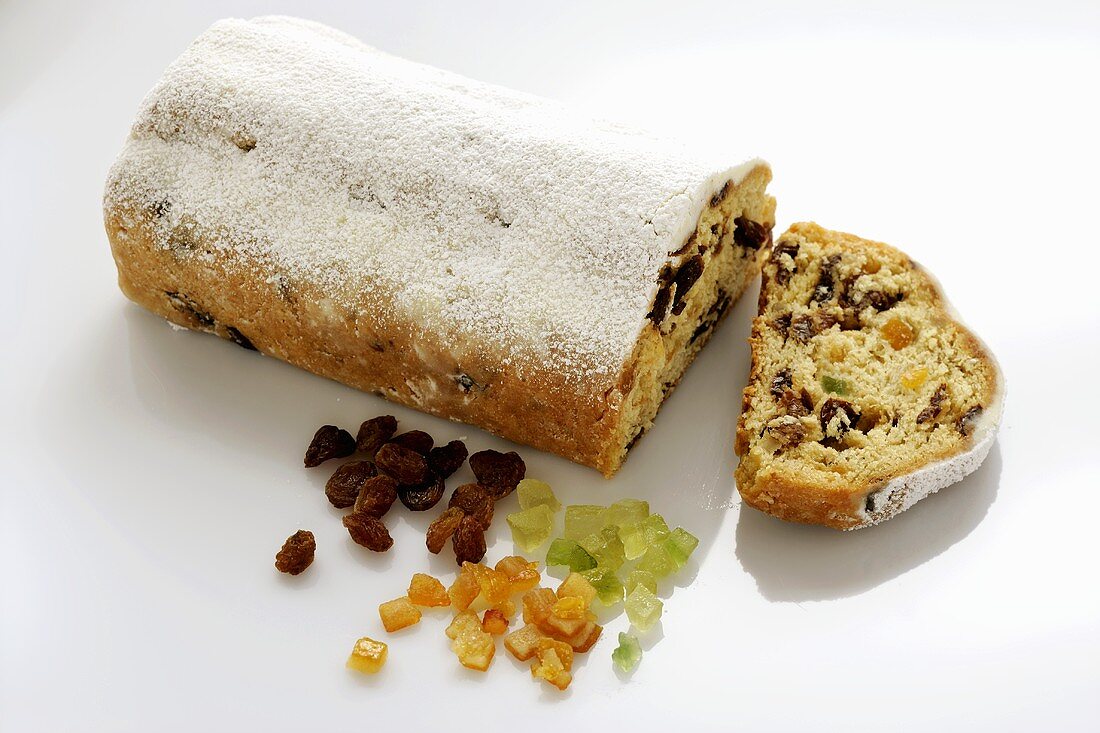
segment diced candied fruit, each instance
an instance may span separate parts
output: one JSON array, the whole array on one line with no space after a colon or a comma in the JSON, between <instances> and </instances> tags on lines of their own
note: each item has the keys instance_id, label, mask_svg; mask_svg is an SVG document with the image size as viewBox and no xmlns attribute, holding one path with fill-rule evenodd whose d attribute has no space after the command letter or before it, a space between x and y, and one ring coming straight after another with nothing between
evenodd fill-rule
<instances>
[{"instance_id":1,"label":"diced candied fruit","mask_svg":"<svg viewBox=\"0 0 1100 733\"><path fill-rule=\"evenodd\" d=\"M604 514L606 507L598 505L571 505L566 507L564 521L564 538L572 540L579 540L599 531L604 526Z\"/></svg>"},{"instance_id":2,"label":"diced candied fruit","mask_svg":"<svg viewBox=\"0 0 1100 733\"><path fill-rule=\"evenodd\" d=\"M418 623L422 618L421 610L412 604L407 596L398 598L379 605L379 614L386 632L393 632Z\"/></svg>"},{"instance_id":3,"label":"diced candied fruit","mask_svg":"<svg viewBox=\"0 0 1100 733\"><path fill-rule=\"evenodd\" d=\"M540 504L508 515L507 519L515 545L525 552L531 552L544 544L551 537L553 525L553 513L548 506Z\"/></svg>"},{"instance_id":4,"label":"diced candied fruit","mask_svg":"<svg viewBox=\"0 0 1100 733\"><path fill-rule=\"evenodd\" d=\"M624 585L616 573L608 568L598 567L597 568L583 572L584 577L590 581L603 605L610 606L623 600L624 594Z\"/></svg>"},{"instance_id":5,"label":"diced candied fruit","mask_svg":"<svg viewBox=\"0 0 1100 733\"><path fill-rule=\"evenodd\" d=\"M552 613L537 624L546 635L561 640L566 640L576 636L581 629L585 628L590 621L583 615L579 618L564 618Z\"/></svg>"},{"instance_id":6,"label":"diced candied fruit","mask_svg":"<svg viewBox=\"0 0 1100 733\"><path fill-rule=\"evenodd\" d=\"M490 608L484 612L482 620L482 627L485 632L494 635L500 635L506 633L510 622L501 610L494 608Z\"/></svg>"},{"instance_id":7,"label":"diced candied fruit","mask_svg":"<svg viewBox=\"0 0 1100 733\"><path fill-rule=\"evenodd\" d=\"M598 594L597 590L588 578L580 573L572 572L564 579L557 589L556 594L557 598L576 597L582 599L584 603L585 607L589 607Z\"/></svg>"},{"instance_id":8,"label":"diced candied fruit","mask_svg":"<svg viewBox=\"0 0 1100 733\"><path fill-rule=\"evenodd\" d=\"M531 664L532 675L537 679L543 679L561 690L565 690L572 681L571 673L573 650L569 645L552 639L540 639L536 650L537 660Z\"/></svg>"},{"instance_id":9,"label":"diced candied fruit","mask_svg":"<svg viewBox=\"0 0 1100 733\"><path fill-rule=\"evenodd\" d=\"M682 568L698 545L700 540L679 526L668 535L663 545L678 569Z\"/></svg>"},{"instance_id":10,"label":"diced candied fruit","mask_svg":"<svg viewBox=\"0 0 1100 733\"><path fill-rule=\"evenodd\" d=\"M430 607L438 607L449 606L451 602L450 598L442 582L430 575L419 573L415 573L412 578L408 590L408 597L411 603L419 606Z\"/></svg>"},{"instance_id":11,"label":"diced candied fruit","mask_svg":"<svg viewBox=\"0 0 1100 733\"><path fill-rule=\"evenodd\" d=\"M643 556L638 562L636 568L649 572L658 579L666 577L676 571L678 567L666 546L662 543L649 547Z\"/></svg>"},{"instance_id":12,"label":"diced candied fruit","mask_svg":"<svg viewBox=\"0 0 1100 733\"><path fill-rule=\"evenodd\" d=\"M557 538L550 545L546 559L546 565L566 566L575 571L587 570L597 566L597 560L579 544L574 540L563 538Z\"/></svg>"},{"instance_id":13,"label":"diced candied fruit","mask_svg":"<svg viewBox=\"0 0 1100 733\"><path fill-rule=\"evenodd\" d=\"M893 349L898 350L910 345L914 339L914 330L909 324L899 318L895 317L885 323L881 328L881 332L885 339L889 342Z\"/></svg>"},{"instance_id":14,"label":"diced candied fruit","mask_svg":"<svg viewBox=\"0 0 1100 733\"><path fill-rule=\"evenodd\" d=\"M463 611L455 616L445 633L452 640L451 647L464 667L480 671L486 671L490 665L495 653L495 642L492 636L484 630L476 614L470 611Z\"/></svg>"},{"instance_id":15,"label":"diced candied fruit","mask_svg":"<svg viewBox=\"0 0 1100 733\"><path fill-rule=\"evenodd\" d=\"M624 546L625 558L630 559L635 559L644 555L648 547L665 539L669 533L669 529L662 516L658 514L652 514L638 523L630 525L620 531L620 538Z\"/></svg>"},{"instance_id":16,"label":"diced candied fruit","mask_svg":"<svg viewBox=\"0 0 1100 733\"><path fill-rule=\"evenodd\" d=\"M567 596L557 600L552 608L552 614L559 618L567 620L582 619L586 618L587 605L583 599L571 596Z\"/></svg>"},{"instance_id":17,"label":"diced candied fruit","mask_svg":"<svg viewBox=\"0 0 1100 733\"><path fill-rule=\"evenodd\" d=\"M658 597L643 586L639 585L626 599L625 608L628 619L633 626L642 631L652 628L660 619L663 609L663 603Z\"/></svg>"},{"instance_id":18,"label":"diced candied fruit","mask_svg":"<svg viewBox=\"0 0 1100 733\"><path fill-rule=\"evenodd\" d=\"M618 636L619 642L618 646L612 653L612 660L617 667L624 672L631 672L637 665L640 661L642 656L642 648L637 638L624 632L620 632Z\"/></svg>"},{"instance_id":19,"label":"diced candied fruit","mask_svg":"<svg viewBox=\"0 0 1100 733\"><path fill-rule=\"evenodd\" d=\"M849 385L846 380L825 375L821 379L822 388L828 393L838 394L843 396L849 394Z\"/></svg>"},{"instance_id":20,"label":"diced candied fruit","mask_svg":"<svg viewBox=\"0 0 1100 733\"><path fill-rule=\"evenodd\" d=\"M647 501L629 498L625 498L615 502L607 508L603 522L608 525L614 525L621 528L644 520L649 514L649 505Z\"/></svg>"},{"instance_id":21,"label":"diced candied fruit","mask_svg":"<svg viewBox=\"0 0 1100 733\"><path fill-rule=\"evenodd\" d=\"M477 581L480 589L480 595L488 605L494 605L508 599L513 592L508 578L506 574L484 565L471 563L463 563L463 571L470 572Z\"/></svg>"},{"instance_id":22,"label":"diced candied fruit","mask_svg":"<svg viewBox=\"0 0 1100 733\"><path fill-rule=\"evenodd\" d=\"M604 526L600 531L581 540L579 544L596 560L598 566L614 571L619 569L625 561L625 550L616 525Z\"/></svg>"},{"instance_id":23,"label":"diced candied fruit","mask_svg":"<svg viewBox=\"0 0 1100 733\"><path fill-rule=\"evenodd\" d=\"M481 589L476 577L464 567L449 588L448 593L452 606L461 611L465 611L479 594Z\"/></svg>"},{"instance_id":24,"label":"diced candied fruit","mask_svg":"<svg viewBox=\"0 0 1100 733\"><path fill-rule=\"evenodd\" d=\"M550 616L554 604L557 600L557 596L548 588L535 588L525 593L522 598L524 622L528 624L539 624Z\"/></svg>"},{"instance_id":25,"label":"diced candied fruit","mask_svg":"<svg viewBox=\"0 0 1100 733\"><path fill-rule=\"evenodd\" d=\"M504 636L504 646L518 661L526 661L534 657L538 649L538 642L543 636L535 624L528 624Z\"/></svg>"},{"instance_id":26,"label":"diced candied fruit","mask_svg":"<svg viewBox=\"0 0 1100 733\"><path fill-rule=\"evenodd\" d=\"M385 643L374 640L368 637L363 637L357 640L347 661L346 666L350 669L367 674L374 674L381 670L386 661L388 654L388 647Z\"/></svg>"},{"instance_id":27,"label":"diced candied fruit","mask_svg":"<svg viewBox=\"0 0 1100 733\"><path fill-rule=\"evenodd\" d=\"M562 640L569 644L573 648L575 652L582 653L587 652L596 642L599 638L602 632L602 627L592 621L588 621L571 636Z\"/></svg>"},{"instance_id":28,"label":"diced candied fruit","mask_svg":"<svg viewBox=\"0 0 1100 733\"><path fill-rule=\"evenodd\" d=\"M634 588L640 585L648 589L651 593L656 594L658 585L656 577L650 572L645 570L635 569L629 573L625 586L625 591L627 595L633 592Z\"/></svg>"},{"instance_id":29,"label":"diced candied fruit","mask_svg":"<svg viewBox=\"0 0 1100 733\"><path fill-rule=\"evenodd\" d=\"M901 384L906 388L912 390L918 389L927 381L928 375L928 370L924 367L912 369L901 376Z\"/></svg>"},{"instance_id":30,"label":"diced candied fruit","mask_svg":"<svg viewBox=\"0 0 1100 733\"><path fill-rule=\"evenodd\" d=\"M519 502L522 509L526 510L536 506L547 506L552 513L560 510L562 506L547 483L536 479L525 478L518 483L517 490Z\"/></svg>"},{"instance_id":31,"label":"diced candied fruit","mask_svg":"<svg viewBox=\"0 0 1100 733\"><path fill-rule=\"evenodd\" d=\"M542 576L537 569L537 563L527 561L524 557L514 556L508 556L503 558L496 564L495 569L505 575L511 585L512 593L524 592L537 586Z\"/></svg>"},{"instance_id":32,"label":"diced candied fruit","mask_svg":"<svg viewBox=\"0 0 1100 733\"><path fill-rule=\"evenodd\" d=\"M510 619L515 615L516 609L516 603L511 599L507 599L493 606L494 609L499 611L503 614L505 618Z\"/></svg>"}]
</instances>

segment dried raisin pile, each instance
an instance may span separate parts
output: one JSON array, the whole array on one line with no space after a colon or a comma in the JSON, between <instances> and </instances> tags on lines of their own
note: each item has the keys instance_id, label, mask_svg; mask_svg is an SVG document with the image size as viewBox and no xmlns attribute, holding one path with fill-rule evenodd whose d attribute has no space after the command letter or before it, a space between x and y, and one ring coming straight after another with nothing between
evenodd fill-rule
<instances>
[{"instance_id":1,"label":"dried raisin pile","mask_svg":"<svg viewBox=\"0 0 1100 733\"><path fill-rule=\"evenodd\" d=\"M466 460L468 451L464 443L458 440L454 440L445 445L432 448L427 455L427 463L430 469L442 478L446 479L459 469Z\"/></svg>"},{"instance_id":2,"label":"dried raisin pile","mask_svg":"<svg viewBox=\"0 0 1100 733\"><path fill-rule=\"evenodd\" d=\"M378 450L395 435L397 428L397 419L390 415L383 415L363 422L360 427L356 439L358 452L366 454L372 460Z\"/></svg>"},{"instance_id":3,"label":"dried raisin pile","mask_svg":"<svg viewBox=\"0 0 1100 733\"><path fill-rule=\"evenodd\" d=\"M314 559L316 547L315 537L312 532L305 530L298 530L285 541L275 558L275 566L278 571L294 575L300 574L310 566Z\"/></svg>"},{"instance_id":4,"label":"dried raisin pile","mask_svg":"<svg viewBox=\"0 0 1100 733\"><path fill-rule=\"evenodd\" d=\"M445 489L445 485L442 478L428 471L424 482L416 486L399 486L398 493L401 502L412 511L425 511L431 509L442 499Z\"/></svg>"},{"instance_id":5,"label":"dried raisin pile","mask_svg":"<svg viewBox=\"0 0 1100 733\"><path fill-rule=\"evenodd\" d=\"M356 441L348 432L333 425L325 425L317 430L305 453L304 462L305 467L314 467L332 458L349 456L356 451Z\"/></svg>"},{"instance_id":6,"label":"dried raisin pile","mask_svg":"<svg viewBox=\"0 0 1100 733\"><path fill-rule=\"evenodd\" d=\"M353 512L379 518L386 514L398 498L397 483L389 476L382 474L368 479L362 486L354 503Z\"/></svg>"},{"instance_id":7,"label":"dried raisin pile","mask_svg":"<svg viewBox=\"0 0 1100 733\"><path fill-rule=\"evenodd\" d=\"M420 454L425 457L432 448L434 444L434 439L428 433L418 430L412 430L392 438L388 442L407 448Z\"/></svg>"},{"instance_id":8,"label":"dried raisin pile","mask_svg":"<svg viewBox=\"0 0 1100 733\"><path fill-rule=\"evenodd\" d=\"M427 478L427 464L423 455L407 447L392 442L384 445L376 454L375 461L378 470L394 478L400 486L416 486L424 483Z\"/></svg>"}]
</instances>

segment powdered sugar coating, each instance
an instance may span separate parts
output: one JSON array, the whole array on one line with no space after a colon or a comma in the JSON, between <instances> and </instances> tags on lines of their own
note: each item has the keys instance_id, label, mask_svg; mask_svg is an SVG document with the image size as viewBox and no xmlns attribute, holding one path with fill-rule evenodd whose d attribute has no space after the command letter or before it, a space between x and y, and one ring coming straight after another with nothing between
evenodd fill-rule
<instances>
[{"instance_id":1,"label":"powdered sugar coating","mask_svg":"<svg viewBox=\"0 0 1100 733\"><path fill-rule=\"evenodd\" d=\"M350 316L390 327L412 324L457 351L496 349L501 363L521 372L527 363L550 367L579 380L617 375L634 347L655 293L658 271L694 228L702 208L728 179L738 183L760 160L729 168L690 156L668 143L624 127L581 117L554 103L386 55L323 25L289 18L271 17L216 22L171 66L144 101L130 136L107 182L107 207L156 212L157 243L169 248L181 231L198 233L238 266L254 268L260 282L310 282ZM184 250L179 256L211 256Z\"/></svg>"}]
</instances>

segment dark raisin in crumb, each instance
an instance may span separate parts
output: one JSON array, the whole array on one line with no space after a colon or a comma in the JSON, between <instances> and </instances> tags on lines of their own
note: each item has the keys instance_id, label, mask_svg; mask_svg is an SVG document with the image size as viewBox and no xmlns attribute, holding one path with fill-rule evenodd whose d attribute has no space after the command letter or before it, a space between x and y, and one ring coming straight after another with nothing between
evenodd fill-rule
<instances>
[{"instance_id":1,"label":"dark raisin in crumb","mask_svg":"<svg viewBox=\"0 0 1100 733\"><path fill-rule=\"evenodd\" d=\"M380 518L386 514L398 497L396 482L389 476L383 474L369 478L364 482L354 503L352 512Z\"/></svg>"},{"instance_id":2,"label":"dark raisin in crumb","mask_svg":"<svg viewBox=\"0 0 1100 733\"><path fill-rule=\"evenodd\" d=\"M811 296L811 302L826 302L834 296L834 272L835 268L841 259L841 255L831 255L823 261L820 272L818 282Z\"/></svg>"},{"instance_id":3,"label":"dark raisin in crumb","mask_svg":"<svg viewBox=\"0 0 1100 733\"><path fill-rule=\"evenodd\" d=\"M654 300L653 306L648 316L650 320L659 325L666 318L671 299L671 287L673 279L671 267L667 264L663 266L658 279L658 290ZM692 240L688 240L693 242L694 234Z\"/></svg>"},{"instance_id":4,"label":"dark raisin in crumb","mask_svg":"<svg viewBox=\"0 0 1100 733\"><path fill-rule=\"evenodd\" d=\"M802 442L806 435L806 428L797 418L789 419L779 419L771 421L765 429L784 447L788 447Z\"/></svg>"},{"instance_id":5,"label":"dark raisin in crumb","mask_svg":"<svg viewBox=\"0 0 1100 733\"><path fill-rule=\"evenodd\" d=\"M674 279L676 290L672 312L676 315L680 315L686 306L685 297L703 272L704 267L703 258L699 255L694 255L686 260L681 266L677 272Z\"/></svg>"},{"instance_id":6,"label":"dark raisin in crumb","mask_svg":"<svg viewBox=\"0 0 1100 733\"><path fill-rule=\"evenodd\" d=\"M298 530L285 541L275 558L275 566L278 571L294 575L298 575L308 568L313 561L315 556L316 545L315 538L312 532L305 530Z\"/></svg>"},{"instance_id":7,"label":"dark raisin in crumb","mask_svg":"<svg viewBox=\"0 0 1100 733\"><path fill-rule=\"evenodd\" d=\"M792 323L792 314L788 313L771 320L769 324L770 325L784 335L785 339L788 334Z\"/></svg>"},{"instance_id":8,"label":"dark raisin in crumb","mask_svg":"<svg viewBox=\"0 0 1100 733\"><path fill-rule=\"evenodd\" d=\"M978 405L970 408L960 416L956 422L956 428L961 435L965 436L969 436L974 429L974 424L983 410L982 406Z\"/></svg>"},{"instance_id":9,"label":"dark raisin in crumb","mask_svg":"<svg viewBox=\"0 0 1100 733\"><path fill-rule=\"evenodd\" d=\"M916 421L918 424L922 424L938 417L947 398L947 389L946 384L941 383L937 388L930 399L929 405L918 414Z\"/></svg>"},{"instance_id":10,"label":"dark raisin in crumb","mask_svg":"<svg viewBox=\"0 0 1100 733\"><path fill-rule=\"evenodd\" d=\"M326 483L325 493L331 504L337 508L346 508L352 506L356 501L365 482L376 474L375 465L367 461L352 461L341 466L335 471Z\"/></svg>"},{"instance_id":11,"label":"dark raisin in crumb","mask_svg":"<svg viewBox=\"0 0 1100 733\"><path fill-rule=\"evenodd\" d=\"M812 400L807 408L805 397L809 395L803 388L802 393L802 397L796 395L794 391L787 388L779 398L779 408L786 414L798 417L810 414L813 408Z\"/></svg>"},{"instance_id":12,"label":"dark raisin in crumb","mask_svg":"<svg viewBox=\"0 0 1100 733\"><path fill-rule=\"evenodd\" d=\"M788 255L792 261L796 258L799 250L799 245L791 242L781 242L773 248L770 260L775 268L775 281L780 285L786 285L796 270L795 265L789 265L782 259L782 255Z\"/></svg>"},{"instance_id":13,"label":"dark raisin in crumb","mask_svg":"<svg viewBox=\"0 0 1100 733\"><path fill-rule=\"evenodd\" d=\"M736 227L734 231L734 241L738 246L748 249L757 250L771 241L771 229L759 223L743 217L738 217L733 220Z\"/></svg>"},{"instance_id":14,"label":"dark raisin in crumb","mask_svg":"<svg viewBox=\"0 0 1100 733\"><path fill-rule=\"evenodd\" d=\"M429 452L427 458L427 463L430 469L443 478L449 477L462 466L468 455L468 450L462 441L454 440L445 445L432 448Z\"/></svg>"},{"instance_id":15,"label":"dark raisin in crumb","mask_svg":"<svg viewBox=\"0 0 1100 733\"><path fill-rule=\"evenodd\" d=\"M427 476L428 471L425 458L417 452L397 443L390 442L382 446L375 455L375 463L378 470L394 478L398 484L408 486L415 486L423 483Z\"/></svg>"},{"instance_id":16,"label":"dark raisin in crumb","mask_svg":"<svg viewBox=\"0 0 1100 733\"><path fill-rule=\"evenodd\" d=\"M356 442L348 432L333 425L325 425L317 430L305 454L304 463L305 467L314 467L332 458L345 457L355 452Z\"/></svg>"},{"instance_id":17,"label":"dark raisin in crumb","mask_svg":"<svg viewBox=\"0 0 1100 733\"><path fill-rule=\"evenodd\" d=\"M503 453L493 450L485 450L473 454L469 459L470 466L478 482L496 499L500 499L514 491L519 482L524 478L526 470L525 464L521 457L514 451Z\"/></svg>"},{"instance_id":18,"label":"dark raisin in crumb","mask_svg":"<svg viewBox=\"0 0 1100 733\"><path fill-rule=\"evenodd\" d=\"M875 511L876 507L876 501L875 497L877 492L873 492L868 494L865 501L865 510L867 513L871 513Z\"/></svg>"},{"instance_id":19,"label":"dark raisin in crumb","mask_svg":"<svg viewBox=\"0 0 1100 733\"><path fill-rule=\"evenodd\" d=\"M393 437L389 442L400 445L416 452L422 455L427 455L434 445L434 440L428 433L418 430L412 430Z\"/></svg>"},{"instance_id":20,"label":"dark raisin in crumb","mask_svg":"<svg viewBox=\"0 0 1100 733\"><path fill-rule=\"evenodd\" d=\"M452 378L462 392L467 394L474 390L483 391L485 387L479 384L466 373L461 373Z\"/></svg>"},{"instance_id":21,"label":"dark raisin in crumb","mask_svg":"<svg viewBox=\"0 0 1100 733\"><path fill-rule=\"evenodd\" d=\"M412 511L425 511L434 507L443 497L445 490L445 484L443 478L429 471L421 484L414 486L399 486L397 491L401 502Z\"/></svg>"},{"instance_id":22,"label":"dark raisin in crumb","mask_svg":"<svg viewBox=\"0 0 1100 733\"><path fill-rule=\"evenodd\" d=\"M858 423L861 415L850 402L837 398L829 398L823 404L820 411L820 424L823 433L829 438L828 425L838 413L843 414L847 421L841 420L838 424L838 432L841 436Z\"/></svg>"},{"instance_id":23,"label":"dark raisin in crumb","mask_svg":"<svg viewBox=\"0 0 1100 733\"><path fill-rule=\"evenodd\" d=\"M890 294L879 291L871 291L866 293L866 298L875 310L881 312L889 309L904 298L902 293Z\"/></svg>"},{"instance_id":24,"label":"dark raisin in crumb","mask_svg":"<svg viewBox=\"0 0 1100 733\"><path fill-rule=\"evenodd\" d=\"M441 551L448 539L452 536L465 515L463 511L456 507L449 507L436 518L429 526L426 532L426 546L431 553L437 554Z\"/></svg>"},{"instance_id":25,"label":"dark raisin in crumb","mask_svg":"<svg viewBox=\"0 0 1100 733\"><path fill-rule=\"evenodd\" d=\"M790 324L789 333L795 337L800 343L808 343L817 333L817 329L815 320L811 314L803 314L791 319Z\"/></svg>"},{"instance_id":26,"label":"dark raisin in crumb","mask_svg":"<svg viewBox=\"0 0 1100 733\"><path fill-rule=\"evenodd\" d=\"M385 552L393 546L393 540L384 524L378 518L363 514L353 513L346 515L343 519L343 523L352 539L358 544L374 552Z\"/></svg>"},{"instance_id":27,"label":"dark raisin in crumb","mask_svg":"<svg viewBox=\"0 0 1100 733\"><path fill-rule=\"evenodd\" d=\"M784 392L792 386L792 374L790 368L784 368L776 373L773 377L770 384L770 391L773 396L780 397L784 394Z\"/></svg>"},{"instance_id":28,"label":"dark raisin in crumb","mask_svg":"<svg viewBox=\"0 0 1100 733\"><path fill-rule=\"evenodd\" d=\"M732 185L732 181L727 181L719 191L713 195L710 201L711 207L716 207L726 198Z\"/></svg>"},{"instance_id":29,"label":"dark raisin in crumb","mask_svg":"<svg viewBox=\"0 0 1100 733\"><path fill-rule=\"evenodd\" d=\"M196 323L198 328L208 329L213 328L215 324L215 320L212 315L202 310L192 299L187 296L177 292L166 291L165 294L173 306L175 308L188 316Z\"/></svg>"},{"instance_id":30,"label":"dark raisin in crumb","mask_svg":"<svg viewBox=\"0 0 1100 733\"><path fill-rule=\"evenodd\" d=\"M397 426L397 419L389 414L373 418L363 422L360 427L356 439L358 451L367 454L372 460L380 447L396 434Z\"/></svg>"},{"instance_id":31,"label":"dark raisin in crumb","mask_svg":"<svg viewBox=\"0 0 1100 733\"><path fill-rule=\"evenodd\" d=\"M478 563L484 558L486 551L486 545L484 530L478 521L472 517L466 516L459 522L452 537L452 544L456 558L456 562L460 566L465 562Z\"/></svg>"}]
</instances>

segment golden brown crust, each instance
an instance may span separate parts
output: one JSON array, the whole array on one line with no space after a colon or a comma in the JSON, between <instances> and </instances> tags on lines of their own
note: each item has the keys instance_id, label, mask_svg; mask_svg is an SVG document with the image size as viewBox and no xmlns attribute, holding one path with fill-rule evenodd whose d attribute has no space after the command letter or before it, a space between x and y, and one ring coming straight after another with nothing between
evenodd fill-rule
<instances>
[{"instance_id":1,"label":"golden brown crust","mask_svg":"<svg viewBox=\"0 0 1100 733\"><path fill-rule=\"evenodd\" d=\"M202 250L201 256L180 256L169 247L158 246L150 212L107 207L105 221L119 275L119 286L129 299L183 327L211 332L321 375L422 411L480 427L506 438L557 454L610 475L618 469L630 445L647 428L661 402L672 390L713 329L688 342L681 334L674 339L647 321L634 356L624 367L613 388L596 398L566 375L547 370L515 372L485 345L477 358L456 364L453 347L409 322L388 326L366 314L352 315L333 306L325 294L309 283L288 284L257 278L256 271L233 259L232 253L200 237L189 245ZM712 308L716 290L736 299L756 273L766 248L745 254L714 276L722 280L707 284L706 275L689 294L681 322L685 329ZM749 209L770 228L774 222L774 200L762 193L771 173L761 165L729 192L745 200L722 214L727 220ZM645 370L641 345L648 343L669 362L657 369L665 384L640 384L638 378ZM632 398L638 390L661 390L641 400ZM630 420L640 425L635 436ZM623 410L639 402L640 409Z\"/></svg>"},{"instance_id":2,"label":"golden brown crust","mask_svg":"<svg viewBox=\"0 0 1100 733\"><path fill-rule=\"evenodd\" d=\"M848 529L868 525L868 515L864 508L867 498L894 480L910 474L932 463L950 458L967 450L971 441L964 438L933 451L913 452L904 459L891 462L888 469L853 477L849 474L835 473L831 480L823 481L820 474L801 473L788 466L780 467L749 450L757 437L748 424L757 398L771 400L766 384L769 375L762 373L766 357L765 330L773 327L765 316L773 293L770 279L775 273L775 264L769 262L763 267L758 316L754 320L750 337L751 359L749 381L742 395L742 407L735 438L735 451L741 459L735 474L740 494L746 504L785 520ZM979 403L989 406L998 400L999 378L996 363L980 340L951 315L941 291L929 274L901 252L883 243L862 239L850 234L829 231L811 223L794 224L780 239L793 235L836 249L871 252L881 259L901 263L917 276L917 289L928 302L928 308L939 310L939 326L950 340L976 364L975 382L980 385Z\"/></svg>"}]
</instances>

